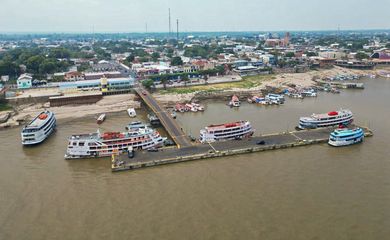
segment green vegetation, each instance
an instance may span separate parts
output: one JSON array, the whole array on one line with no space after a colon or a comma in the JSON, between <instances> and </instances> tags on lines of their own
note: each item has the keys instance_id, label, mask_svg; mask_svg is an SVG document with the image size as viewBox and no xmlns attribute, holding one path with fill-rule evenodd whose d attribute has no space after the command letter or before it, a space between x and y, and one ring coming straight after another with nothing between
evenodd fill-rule
<instances>
[{"instance_id":1,"label":"green vegetation","mask_svg":"<svg viewBox=\"0 0 390 240\"><path fill-rule=\"evenodd\" d=\"M13 106L8 105L6 101L4 100L0 100L0 112L2 111L6 111L14 109L11 107Z\"/></svg>"},{"instance_id":2,"label":"green vegetation","mask_svg":"<svg viewBox=\"0 0 390 240\"><path fill-rule=\"evenodd\" d=\"M295 53L293 52L287 52L285 55L285 57L290 58L294 57L295 55Z\"/></svg>"},{"instance_id":3,"label":"green vegetation","mask_svg":"<svg viewBox=\"0 0 390 240\"><path fill-rule=\"evenodd\" d=\"M151 89L154 84L154 81L150 79L146 79L148 80L143 80L142 83L143 86L148 89Z\"/></svg>"},{"instance_id":4,"label":"green vegetation","mask_svg":"<svg viewBox=\"0 0 390 240\"><path fill-rule=\"evenodd\" d=\"M183 61L182 61L181 57L177 56L178 57L173 57L171 61L171 65L174 66L179 66L183 65Z\"/></svg>"},{"instance_id":5,"label":"green vegetation","mask_svg":"<svg viewBox=\"0 0 390 240\"><path fill-rule=\"evenodd\" d=\"M356 57L356 59L360 60L364 59L368 59L369 57L369 55L363 52L358 52L355 57Z\"/></svg>"}]
</instances>

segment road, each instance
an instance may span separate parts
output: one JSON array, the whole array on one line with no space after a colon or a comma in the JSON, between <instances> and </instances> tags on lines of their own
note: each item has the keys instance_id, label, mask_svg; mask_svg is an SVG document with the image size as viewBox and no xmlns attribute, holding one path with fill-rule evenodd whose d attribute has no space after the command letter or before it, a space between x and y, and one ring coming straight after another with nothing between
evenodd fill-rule
<instances>
[{"instance_id":1,"label":"road","mask_svg":"<svg viewBox=\"0 0 390 240\"><path fill-rule=\"evenodd\" d=\"M167 110L160 106L156 99L146 90L140 87L134 89L137 93L147 105L156 115L160 120L162 124L175 143L177 144L179 148L188 147L192 146L191 142L182 129Z\"/></svg>"}]
</instances>

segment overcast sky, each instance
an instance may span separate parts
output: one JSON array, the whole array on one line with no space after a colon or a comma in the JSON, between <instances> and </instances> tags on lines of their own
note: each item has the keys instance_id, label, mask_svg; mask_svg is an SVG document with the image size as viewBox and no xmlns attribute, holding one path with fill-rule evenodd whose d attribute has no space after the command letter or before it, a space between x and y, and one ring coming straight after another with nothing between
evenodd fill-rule
<instances>
[{"instance_id":1,"label":"overcast sky","mask_svg":"<svg viewBox=\"0 0 390 240\"><path fill-rule=\"evenodd\" d=\"M93 28L97 32L144 32L146 22L149 31L168 32L168 8L171 7L172 28L176 28L176 18L180 19L180 31L266 31L289 30L336 30L338 26L342 29L390 29L390 0L253 0L247 1L231 0L81 0L0 0L0 32L92 32Z\"/></svg>"}]
</instances>

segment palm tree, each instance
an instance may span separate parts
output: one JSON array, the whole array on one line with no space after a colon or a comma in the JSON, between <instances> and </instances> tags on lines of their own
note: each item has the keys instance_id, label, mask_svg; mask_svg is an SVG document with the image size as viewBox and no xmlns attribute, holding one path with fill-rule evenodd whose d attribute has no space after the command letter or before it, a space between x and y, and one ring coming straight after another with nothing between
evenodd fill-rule
<instances>
[{"instance_id":1,"label":"palm tree","mask_svg":"<svg viewBox=\"0 0 390 240\"><path fill-rule=\"evenodd\" d=\"M166 90L166 85L168 81L168 76L166 75L161 75L160 80L162 82L164 90Z\"/></svg>"},{"instance_id":2,"label":"palm tree","mask_svg":"<svg viewBox=\"0 0 390 240\"><path fill-rule=\"evenodd\" d=\"M182 76L182 81L184 81L184 85L187 86L187 82L189 81L189 78L187 74L186 74Z\"/></svg>"},{"instance_id":3,"label":"palm tree","mask_svg":"<svg viewBox=\"0 0 390 240\"><path fill-rule=\"evenodd\" d=\"M205 82L205 85L209 84L208 83L208 76L206 73L203 78Z\"/></svg>"}]
</instances>

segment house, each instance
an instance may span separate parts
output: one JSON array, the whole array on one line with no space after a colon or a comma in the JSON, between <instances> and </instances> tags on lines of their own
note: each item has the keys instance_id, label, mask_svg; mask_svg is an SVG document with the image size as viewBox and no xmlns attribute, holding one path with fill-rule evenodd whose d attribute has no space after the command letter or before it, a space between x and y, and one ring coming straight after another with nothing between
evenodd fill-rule
<instances>
[{"instance_id":1,"label":"house","mask_svg":"<svg viewBox=\"0 0 390 240\"><path fill-rule=\"evenodd\" d=\"M69 72L65 73L64 78L65 80L70 81L77 81L84 80L84 78L83 74L77 71L71 71L73 72Z\"/></svg>"},{"instance_id":2,"label":"house","mask_svg":"<svg viewBox=\"0 0 390 240\"><path fill-rule=\"evenodd\" d=\"M1 77L1 81L6 82L10 81L9 80L9 75L4 75L2 76Z\"/></svg>"},{"instance_id":3,"label":"house","mask_svg":"<svg viewBox=\"0 0 390 240\"><path fill-rule=\"evenodd\" d=\"M33 79L31 75L27 74L22 74L17 80L17 85L18 89L27 89L32 87L32 79Z\"/></svg>"}]
</instances>

